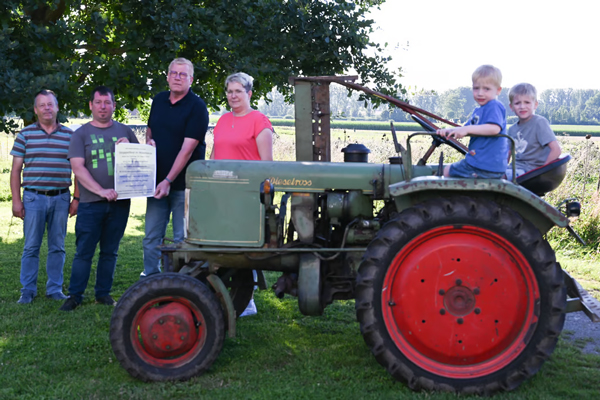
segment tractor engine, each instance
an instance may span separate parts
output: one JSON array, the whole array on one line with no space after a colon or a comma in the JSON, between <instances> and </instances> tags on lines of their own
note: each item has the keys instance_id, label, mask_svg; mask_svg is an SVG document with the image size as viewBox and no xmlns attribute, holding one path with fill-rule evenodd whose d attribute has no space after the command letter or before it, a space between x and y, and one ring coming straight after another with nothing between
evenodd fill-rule
<instances>
[{"instance_id":1,"label":"tractor engine","mask_svg":"<svg viewBox=\"0 0 600 400\"><path fill-rule=\"evenodd\" d=\"M321 163L213 160L192 162L187 171L186 207L187 243L200 246L198 257L228 267L284 271L274 290L280 298L286 293L298 296L302 313L310 315L321 314L324 306L337 299L353 299L356 272L365 248L394 209L388 190L390 184L404 180L402 165L370 164L365 162ZM240 253L217 254L202 252L202 247L233 247L240 248ZM431 175L435 172L429 166L416 167L417 175ZM292 253L277 253L276 249L296 248L300 251ZM257 254L247 255L254 248Z\"/></svg>"}]
</instances>

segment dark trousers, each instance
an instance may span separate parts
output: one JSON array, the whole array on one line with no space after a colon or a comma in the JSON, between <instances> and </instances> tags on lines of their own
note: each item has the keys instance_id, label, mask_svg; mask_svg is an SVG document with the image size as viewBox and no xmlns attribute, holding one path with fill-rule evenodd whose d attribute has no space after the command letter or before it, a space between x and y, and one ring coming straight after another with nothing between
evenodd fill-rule
<instances>
[{"instance_id":1,"label":"dark trousers","mask_svg":"<svg viewBox=\"0 0 600 400\"><path fill-rule=\"evenodd\" d=\"M73 260L69 290L69 294L81 303L90 276L93 257L98 243L100 244L100 252L97 267L95 294L96 298L104 297L110 293L112 286L119 246L126 227L130 208L130 200L119 200L115 202L105 201L79 204L75 229L76 235L76 253Z\"/></svg>"}]
</instances>

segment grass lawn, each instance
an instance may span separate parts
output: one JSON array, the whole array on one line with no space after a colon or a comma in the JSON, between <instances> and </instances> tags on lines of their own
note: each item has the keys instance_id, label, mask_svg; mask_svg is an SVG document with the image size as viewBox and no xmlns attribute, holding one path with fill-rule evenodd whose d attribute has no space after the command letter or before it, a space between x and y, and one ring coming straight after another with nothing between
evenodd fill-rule
<instances>
[{"instance_id":1,"label":"grass lawn","mask_svg":"<svg viewBox=\"0 0 600 400\"><path fill-rule=\"evenodd\" d=\"M94 276L90 280L84 304L72 313L59 312L60 303L44 298L45 268L41 267L38 282L38 296L30 306L18 305L20 256L23 244L21 221L11 219L10 202L0 202L0 272L2 277L0 294L0 399L65 399L70 398L101 399L179 399L200 398L223 399L414 399L449 399L457 397L449 394L413 393L404 384L394 381L376 361L363 341L355 317L353 301L337 302L327 308L323 317L307 317L299 313L296 298L277 299L272 291L256 292L258 315L238 320L237 338L226 338L222 354L206 374L186 382L166 383L144 383L131 378L115 359L108 338L111 308L93 303ZM561 341L552 357L532 380L526 382L515 392L498 394L497 399L578 399L595 398L600 387L600 356L582 354L576 345ZM115 278L113 294L117 300L130 285L137 281L142 265L142 241L145 205L143 200L134 200L127 230L123 239ZM71 262L74 252L74 220L70 219L66 244L65 287L69 279ZM271 273L267 277L271 285L278 275ZM41 250L43 266L45 250Z\"/></svg>"},{"instance_id":2,"label":"grass lawn","mask_svg":"<svg viewBox=\"0 0 600 400\"><path fill-rule=\"evenodd\" d=\"M144 383L132 378L115 359L109 340L111 308L93 303L94 275L90 280L84 304L72 313L59 312L60 303L45 299L45 243L42 247L37 297L30 306L18 305L20 260L23 244L22 221L12 218L9 183L11 159L8 155L13 139L0 134L0 277L0 399L281 399L456 399L455 394L413 393L404 384L394 381L376 361L362 339L356 319L353 301L337 302L329 306L322 317L310 317L300 314L296 298L277 299L272 291L256 292L255 297L259 311L258 315L238 320L236 338L226 338L221 355L207 373L186 382L164 383ZM600 356L582 353L583 342L570 342L561 339L556 350L537 375L515 391L496 395L496 399L596 399L600 390ZM130 285L136 282L142 269L142 247L145 201L137 199L133 201L127 230L121 246L112 295L118 300ZM600 265L596 243L593 251L584 252L569 239L551 234L549 236L563 267L574 275L591 294L600 299ZM596 189L598 162L595 144L562 142L563 147L574 156L573 173L564 181L565 195L580 193L585 214L595 205L586 193ZM371 149L370 162L382 162L393 153L389 135L337 130L332 133L332 154L336 161L341 161L340 149L360 139ZM293 137L286 128L276 128L279 136L273 144L277 160L294 159ZM66 241L65 292L68 286L72 259L75 251L74 219L70 219ZM270 272L267 276L269 287L277 279L278 274ZM405 133L398 133L404 141Z\"/></svg>"}]
</instances>

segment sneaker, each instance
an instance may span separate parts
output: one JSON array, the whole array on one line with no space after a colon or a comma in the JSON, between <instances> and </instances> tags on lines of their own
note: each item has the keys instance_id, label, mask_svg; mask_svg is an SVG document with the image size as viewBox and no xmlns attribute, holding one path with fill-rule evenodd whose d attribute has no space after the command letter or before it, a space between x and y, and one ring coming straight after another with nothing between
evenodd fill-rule
<instances>
[{"instance_id":1,"label":"sneaker","mask_svg":"<svg viewBox=\"0 0 600 400\"><path fill-rule=\"evenodd\" d=\"M61 292L55 292L57 293L47 294L46 296L48 299L60 301L65 300L69 297L65 295Z\"/></svg>"},{"instance_id":2,"label":"sneaker","mask_svg":"<svg viewBox=\"0 0 600 400\"><path fill-rule=\"evenodd\" d=\"M107 295L102 297L96 298L96 304L100 304L110 306L114 306L117 304L115 300L109 295Z\"/></svg>"},{"instance_id":3,"label":"sneaker","mask_svg":"<svg viewBox=\"0 0 600 400\"><path fill-rule=\"evenodd\" d=\"M32 303L34 297L33 293L28 292L24 292L26 293L23 293L17 303L20 304L28 304Z\"/></svg>"},{"instance_id":4,"label":"sneaker","mask_svg":"<svg viewBox=\"0 0 600 400\"><path fill-rule=\"evenodd\" d=\"M242 314L240 314L240 317L255 315L257 314L257 309L255 304L254 299L251 299L246 308Z\"/></svg>"},{"instance_id":5,"label":"sneaker","mask_svg":"<svg viewBox=\"0 0 600 400\"><path fill-rule=\"evenodd\" d=\"M147 274L145 273L147 272L143 271L140 273L140 277L139 279L141 280L147 277L148 277L161 273L160 267L157 271Z\"/></svg>"},{"instance_id":6,"label":"sneaker","mask_svg":"<svg viewBox=\"0 0 600 400\"><path fill-rule=\"evenodd\" d=\"M65 302L60 308L61 311L72 311L80 305L81 303L77 301L74 297L70 296L69 296Z\"/></svg>"}]
</instances>

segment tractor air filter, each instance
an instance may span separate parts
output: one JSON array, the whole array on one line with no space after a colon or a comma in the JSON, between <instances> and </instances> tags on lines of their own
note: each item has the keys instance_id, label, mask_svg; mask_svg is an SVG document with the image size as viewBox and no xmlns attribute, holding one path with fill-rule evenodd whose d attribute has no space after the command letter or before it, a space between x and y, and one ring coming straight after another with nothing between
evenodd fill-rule
<instances>
[{"instance_id":1,"label":"tractor air filter","mask_svg":"<svg viewBox=\"0 0 600 400\"><path fill-rule=\"evenodd\" d=\"M354 143L356 144L351 144L341 150L344 154L344 162L359 162L368 163L368 155L370 151L367 147L362 144Z\"/></svg>"}]
</instances>

